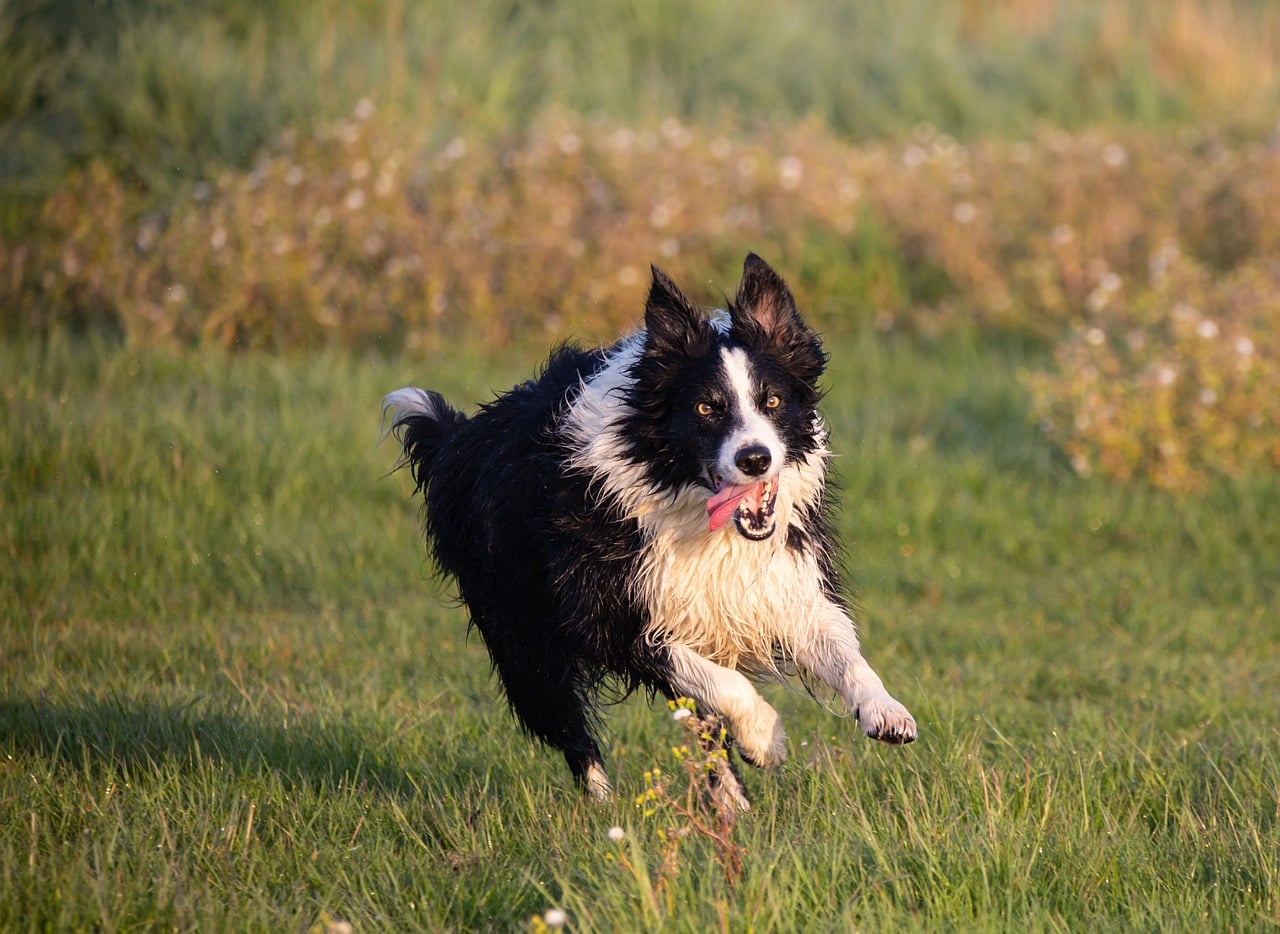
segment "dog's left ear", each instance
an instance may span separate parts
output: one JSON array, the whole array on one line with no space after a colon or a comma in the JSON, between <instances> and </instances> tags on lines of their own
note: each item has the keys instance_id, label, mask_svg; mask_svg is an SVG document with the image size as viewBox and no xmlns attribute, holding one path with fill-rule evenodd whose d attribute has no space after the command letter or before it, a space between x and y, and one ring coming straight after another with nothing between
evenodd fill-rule
<instances>
[{"instance_id":1,"label":"dog's left ear","mask_svg":"<svg viewBox=\"0 0 1280 934\"><path fill-rule=\"evenodd\" d=\"M677 355L697 356L707 351L714 340L714 333L701 314L689 301L670 278L656 267L651 267L652 283L645 305L646 353L653 354L671 353Z\"/></svg>"},{"instance_id":2,"label":"dog's left ear","mask_svg":"<svg viewBox=\"0 0 1280 934\"><path fill-rule=\"evenodd\" d=\"M730 305L731 337L744 344L770 349L784 356L797 373L815 382L825 367L826 356L816 335L805 323L797 310L793 295L784 280L760 257L751 252L744 262L743 277L734 301Z\"/></svg>"}]
</instances>

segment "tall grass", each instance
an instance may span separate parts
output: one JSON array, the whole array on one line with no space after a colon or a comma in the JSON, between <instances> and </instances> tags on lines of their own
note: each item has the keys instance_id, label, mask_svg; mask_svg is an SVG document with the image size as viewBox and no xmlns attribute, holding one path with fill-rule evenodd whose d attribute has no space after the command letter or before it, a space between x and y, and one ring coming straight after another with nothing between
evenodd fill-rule
<instances>
[{"instance_id":1,"label":"tall grass","mask_svg":"<svg viewBox=\"0 0 1280 934\"><path fill-rule=\"evenodd\" d=\"M785 123L812 115L852 139L900 134L922 120L954 135L1024 134L1043 122L1069 127L1118 122L1222 121L1256 127L1275 119L1280 19L1271 5L1243 0L1187 0L1099 5L1083 0L954 4L937 0L856 3L815 0L786 4L656 0L525 4L494 0L460 3L287 2L264 5L232 0L202 3L5 0L0 8L0 147L7 153L4 218L11 230L72 166L105 154L129 175L166 194L228 166L242 166L288 126L307 130L347 112L364 95L435 141L466 130L504 132L553 105L630 122L673 116L702 122Z\"/></svg>"},{"instance_id":2,"label":"tall grass","mask_svg":"<svg viewBox=\"0 0 1280 934\"><path fill-rule=\"evenodd\" d=\"M0 417L0 733L0 924L7 929L189 927L518 929L558 905L574 929L905 928L1253 927L1276 923L1280 745L1269 687L1280 679L1274 624L1280 605L1277 477L1266 474L1175 499L1140 485L1123 489L1075 476L1031 426L1013 369L1033 365L1041 350L954 335L934 341L868 334L835 342L827 405L845 504L838 523L861 594L867 653L921 721L922 740L908 749L881 748L796 690L765 687L788 723L790 761L780 772L746 776L757 805L731 829L743 872L731 887L708 840L689 836L663 871L676 819L632 807L654 766L678 774L668 748L683 741L666 713L634 700L610 711L610 761L620 799L603 807L581 800L556 756L526 744L503 709L479 643L465 637L465 618L426 574L406 477L384 475L393 452L373 448L379 393L411 381L441 388L463 406L526 373L535 351L489 362L443 353L416 361L347 355L203 357L72 343L8 342L0 364L8 375Z\"/></svg>"},{"instance_id":3,"label":"tall grass","mask_svg":"<svg viewBox=\"0 0 1280 934\"><path fill-rule=\"evenodd\" d=\"M902 144L851 146L813 122L792 127L784 136L738 136L666 119L656 127L635 127L553 111L499 143L467 134L422 152L405 142L414 134L363 100L349 116L308 136L291 135L261 154L251 171L225 173L156 211L130 182L101 162L71 180L42 208L40 228L25 242L0 241L0 326L12 333L44 333L66 327L120 331L134 345L296 348L313 346L402 347L417 352L480 339L491 347L574 332L603 340L632 323L646 260L688 277L731 280L746 244L782 265L819 328L839 335L867 328L937 334L976 325L1059 343L1052 371L1028 376L1040 419L1079 470L1180 489L1280 461L1280 275L1273 259L1280 240L1280 158L1257 143L1232 144L1213 131L1040 133L1030 142L965 144L923 127Z\"/></svg>"}]
</instances>

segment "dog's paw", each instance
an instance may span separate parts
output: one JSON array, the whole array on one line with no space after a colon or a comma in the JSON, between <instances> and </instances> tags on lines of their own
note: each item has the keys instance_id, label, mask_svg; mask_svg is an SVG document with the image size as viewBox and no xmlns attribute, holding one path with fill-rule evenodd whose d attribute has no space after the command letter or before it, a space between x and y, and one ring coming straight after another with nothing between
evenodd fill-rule
<instances>
[{"instance_id":1,"label":"dog's paw","mask_svg":"<svg viewBox=\"0 0 1280 934\"><path fill-rule=\"evenodd\" d=\"M780 766L786 759L786 735L780 717L772 707L759 700L751 717L734 723L733 736L744 759L754 766L770 769Z\"/></svg>"},{"instance_id":2,"label":"dog's paw","mask_svg":"<svg viewBox=\"0 0 1280 934\"><path fill-rule=\"evenodd\" d=\"M903 705L887 694L883 693L861 701L857 709L857 718L862 729L867 736L890 744L899 745L914 742L917 737L917 727L913 717Z\"/></svg>"},{"instance_id":3,"label":"dog's paw","mask_svg":"<svg viewBox=\"0 0 1280 934\"><path fill-rule=\"evenodd\" d=\"M603 766L594 762L589 764L583 776L582 783L589 796L594 800L602 803L611 801L613 797L613 790Z\"/></svg>"},{"instance_id":4,"label":"dog's paw","mask_svg":"<svg viewBox=\"0 0 1280 934\"><path fill-rule=\"evenodd\" d=\"M711 775L710 794L713 804L721 815L736 816L750 810L750 803L744 786L727 759L721 759Z\"/></svg>"}]
</instances>

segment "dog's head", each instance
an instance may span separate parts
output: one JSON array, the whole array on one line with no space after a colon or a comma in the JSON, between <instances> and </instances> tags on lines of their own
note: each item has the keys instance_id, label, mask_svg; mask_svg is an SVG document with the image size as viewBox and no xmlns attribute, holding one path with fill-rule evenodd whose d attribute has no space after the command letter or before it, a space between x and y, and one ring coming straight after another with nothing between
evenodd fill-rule
<instances>
[{"instance_id":1,"label":"dog's head","mask_svg":"<svg viewBox=\"0 0 1280 934\"><path fill-rule=\"evenodd\" d=\"M646 305L644 347L632 369L627 401L633 413L630 427L632 454L644 465L650 481L657 487L675 492L694 485L706 488L709 526L713 532L733 521L741 535L758 541L770 537L777 527L774 512L782 469L819 447L817 405L822 394L817 386L827 358L815 333L802 321L787 283L759 257L751 253L745 261L742 281L726 315L709 320L693 306L666 275L655 268Z\"/></svg>"}]
</instances>

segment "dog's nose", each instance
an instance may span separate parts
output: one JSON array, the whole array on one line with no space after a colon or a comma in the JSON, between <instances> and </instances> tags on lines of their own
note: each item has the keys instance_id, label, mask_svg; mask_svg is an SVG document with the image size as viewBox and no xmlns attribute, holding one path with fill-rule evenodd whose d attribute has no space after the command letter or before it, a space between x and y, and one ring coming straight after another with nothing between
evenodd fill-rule
<instances>
[{"instance_id":1,"label":"dog's nose","mask_svg":"<svg viewBox=\"0 0 1280 934\"><path fill-rule=\"evenodd\" d=\"M735 457L735 464L746 475L756 477L763 475L769 468L771 464L771 455L769 450L762 445L751 445L738 451Z\"/></svg>"}]
</instances>

